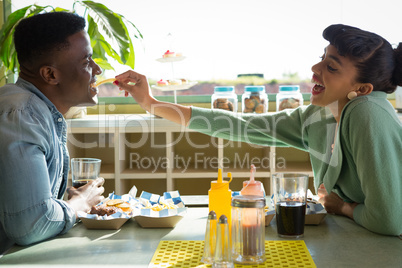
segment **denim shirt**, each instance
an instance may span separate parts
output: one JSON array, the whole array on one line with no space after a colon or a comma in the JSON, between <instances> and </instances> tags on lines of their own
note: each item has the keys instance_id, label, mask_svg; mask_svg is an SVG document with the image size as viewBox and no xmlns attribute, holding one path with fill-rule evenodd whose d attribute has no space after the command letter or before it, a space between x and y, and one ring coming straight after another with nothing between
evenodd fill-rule
<instances>
[{"instance_id":1,"label":"denim shirt","mask_svg":"<svg viewBox=\"0 0 402 268\"><path fill-rule=\"evenodd\" d=\"M76 219L74 210L62 199L66 189L69 164L69 158L66 144L67 140L67 125L62 115L48 98L31 83L19 78L15 84L8 84L0 88L0 205L0 253L14 243L21 245L27 245L47 239L66 232L73 227Z\"/></svg>"}]
</instances>

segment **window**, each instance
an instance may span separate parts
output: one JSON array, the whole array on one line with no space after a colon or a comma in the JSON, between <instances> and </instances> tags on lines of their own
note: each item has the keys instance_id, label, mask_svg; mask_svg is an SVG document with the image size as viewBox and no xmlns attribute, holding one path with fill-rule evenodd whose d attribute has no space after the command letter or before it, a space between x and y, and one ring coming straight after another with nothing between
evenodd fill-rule
<instances>
[{"instance_id":1,"label":"window","mask_svg":"<svg viewBox=\"0 0 402 268\"><path fill-rule=\"evenodd\" d=\"M378 33L392 43L402 42L402 21L399 14L402 9L402 2L390 0L369 0L365 1L353 0L336 0L332 1L312 0L271 0L234 0L159 0L141 1L119 0L110 1L98 0L114 11L123 15L135 24L144 36L143 41L135 41L136 65L135 70L146 75L152 84L161 79L184 78L190 81L198 81L197 85L187 90L176 91L178 95L211 95L216 84L238 84L236 91L241 94L245 83L252 83L252 80L238 80L238 74L258 74L264 77L255 83L266 83L268 93L274 93L281 83L300 83L303 92L309 92L309 81L311 77L311 66L318 61L327 42L322 38L322 30L330 24L341 23L351 25ZM167 50L184 53L185 60L173 64L156 61ZM36 2L40 5L58 6L71 9L73 1L49 0ZM105 85L100 91L100 96L125 96L117 91L113 85ZM106 71L104 75L109 78L129 68L115 65L116 71ZM172 96L173 92L153 89L154 96ZM28 5L22 1L12 1L13 10Z\"/></svg>"}]
</instances>

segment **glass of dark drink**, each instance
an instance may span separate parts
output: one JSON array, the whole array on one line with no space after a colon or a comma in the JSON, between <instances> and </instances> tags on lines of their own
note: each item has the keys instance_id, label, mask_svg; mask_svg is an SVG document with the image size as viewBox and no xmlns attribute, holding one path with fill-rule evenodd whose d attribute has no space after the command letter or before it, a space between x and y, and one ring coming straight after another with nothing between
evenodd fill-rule
<instances>
[{"instance_id":1,"label":"glass of dark drink","mask_svg":"<svg viewBox=\"0 0 402 268\"><path fill-rule=\"evenodd\" d=\"M101 160L100 159L92 158L73 158L71 161L71 165L72 185L73 187L78 188L88 183L89 181L97 179L99 176L101 164Z\"/></svg>"},{"instance_id":2,"label":"glass of dark drink","mask_svg":"<svg viewBox=\"0 0 402 268\"><path fill-rule=\"evenodd\" d=\"M272 175L273 190L274 196L274 200L276 211L276 216L277 232L280 237L293 238L298 238L303 237L304 233L306 206L308 183L309 177L307 174L291 173L277 173Z\"/></svg>"}]
</instances>

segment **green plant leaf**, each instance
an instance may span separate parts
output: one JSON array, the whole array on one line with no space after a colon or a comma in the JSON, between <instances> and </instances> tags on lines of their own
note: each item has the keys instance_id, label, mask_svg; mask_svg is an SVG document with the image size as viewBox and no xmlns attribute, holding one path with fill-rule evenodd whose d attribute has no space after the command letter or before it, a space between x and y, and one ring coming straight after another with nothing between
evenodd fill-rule
<instances>
[{"instance_id":1,"label":"green plant leaf","mask_svg":"<svg viewBox=\"0 0 402 268\"><path fill-rule=\"evenodd\" d=\"M13 40L13 36L15 29L16 25L23 19L34 15L40 13L50 6L39 6L34 4L15 11L11 14L9 16L7 20L4 24L0 32L0 58L3 63L3 66L10 71L15 72L15 69L18 65L17 57L16 54ZM8 71L4 69L5 73Z\"/></svg>"},{"instance_id":2,"label":"green plant leaf","mask_svg":"<svg viewBox=\"0 0 402 268\"><path fill-rule=\"evenodd\" d=\"M94 58L93 60L103 69L111 70L115 70L111 64L106 60L102 58Z\"/></svg>"},{"instance_id":3,"label":"green plant leaf","mask_svg":"<svg viewBox=\"0 0 402 268\"><path fill-rule=\"evenodd\" d=\"M102 4L91 1L74 1L71 13L72 12L76 13L75 6L77 3L83 6L88 14L87 18L88 24L88 32L94 52L93 57L100 66L105 69L113 69L110 63L107 62L106 55L116 60L118 63L127 65L134 69L135 58L134 47L127 26L133 27L134 33L134 38L143 38L142 35L134 24L126 19L122 15L115 13ZM13 36L16 25L23 19L44 12L51 12L70 11L61 7L43 6L33 4L20 9L10 14L0 31L0 67L4 67L4 75L7 76L9 70L13 73L20 68L15 50Z\"/></svg>"},{"instance_id":4,"label":"green plant leaf","mask_svg":"<svg viewBox=\"0 0 402 268\"><path fill-rule=\"evenodd\" d=\"M124 64L121 59L119 55L112 47L109 43L105 41L104 37L99 33L97 25L93 20L92 17L88 16L88 34L90 35L91 39L91 45L93 49L93 58L104 58L105 54L105 53L117 61L121 64Z\"/></svg>"},{"instance_id":5,"label":"green plant leaf","mask_svg":"<svg viewBox=\"0 0 402 268\"><path fill-rule=\"evenodd\" d=\"M91 1L82 1L83 5L89 10L88 16L91 16L98 26L99 33L101 31L109 38L112 45L117 45L119 48L119 55L121 60L124 64L134 68L133 56L134 52L131 48L133 47L132 42L127 29L123 21L123 17L120 15L115 13L102 4Z\"/></svg>"}]
</instances>

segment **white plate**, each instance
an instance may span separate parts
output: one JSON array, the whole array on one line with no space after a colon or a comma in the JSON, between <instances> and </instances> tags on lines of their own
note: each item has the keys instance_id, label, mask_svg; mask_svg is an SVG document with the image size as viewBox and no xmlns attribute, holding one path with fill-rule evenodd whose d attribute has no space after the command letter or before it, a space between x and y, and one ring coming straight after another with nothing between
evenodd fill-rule
<instances>
[{"instance_id":1,"label":"white plate","mask_svg":"<svg viewBox=\"0 0 402 268\"><path fill-rule=\"evenodd\" d=\"M191 88L193 86L199 82L193 81L192 81L185 84L179 85L175 85L161 86L153 85L151 86L152 88L164 91L184 90Z\"/></svg>"},{"instance_id":2,"label":"white plate","mask_svg":"<svg viewBox=\"0 0 402 268\"><path fill-rule=\"evenodd\" d=\"M185 59L187 57L183 56L178 56L180 57L171 57L161 58L155 59L158 61L162 63L173 62L181 61Z\"/></svg>"},{"instance_id":3,"label":"white plate","mask_svg":"<svg viewBox=\"0 0 402 268\"><path fill-rule=\"evenodd\" d=\"M154 217L139 215L134 217L135 221L142 227L145 228L174 228L177 224L183 217L184 216L178 215L176 215L164 217Z\"/></svg>"}]
</instances>

